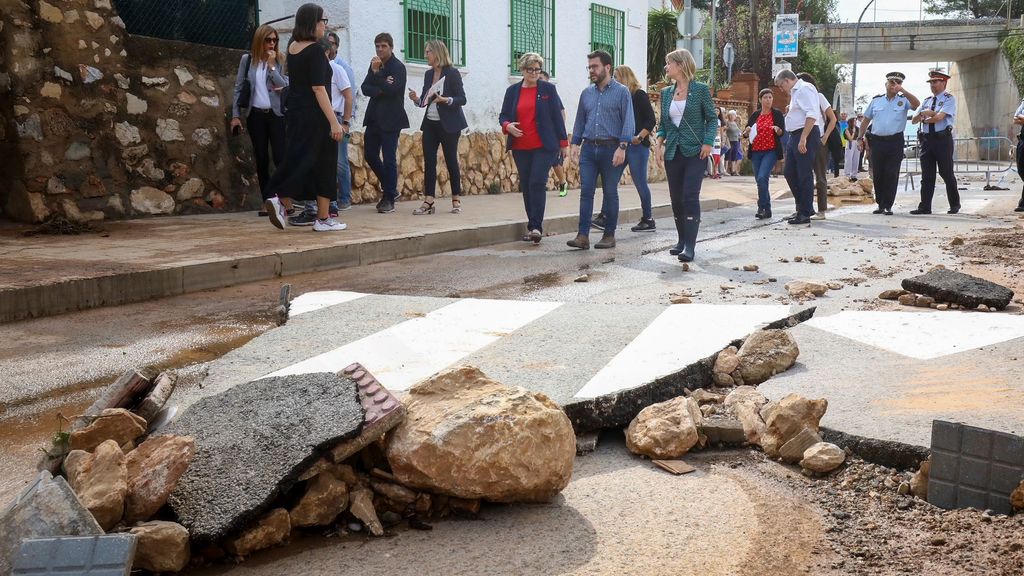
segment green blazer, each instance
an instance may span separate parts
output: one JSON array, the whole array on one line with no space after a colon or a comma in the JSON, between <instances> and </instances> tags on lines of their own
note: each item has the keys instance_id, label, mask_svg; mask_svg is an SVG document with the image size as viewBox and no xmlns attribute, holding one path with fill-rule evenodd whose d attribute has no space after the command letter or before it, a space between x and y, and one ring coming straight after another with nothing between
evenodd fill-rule
<instances>
[{"instance_id":1,"label":"green blazer","mask_svg":"<svg viewBox=\"0 0 1024 576\"><path fill-rule=\"evenodd\" d=\"M685 156L698 156L702 145L713 146L717 132L718 122L715 106L708 85L692 80L690 81L686 105L680 126L676 126L670 119L670 107L675 90L674 83L661 91L661 115L657 135L665 140L664 159L671 160L677 152Z\"/></svg>"}]
</instances>

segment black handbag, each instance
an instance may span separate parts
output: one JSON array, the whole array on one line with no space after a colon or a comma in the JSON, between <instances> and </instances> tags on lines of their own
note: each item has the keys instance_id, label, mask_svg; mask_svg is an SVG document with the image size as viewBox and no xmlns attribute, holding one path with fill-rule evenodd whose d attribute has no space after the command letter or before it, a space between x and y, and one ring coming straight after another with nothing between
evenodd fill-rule
<instances>
[{"instance_id":1,"label":"black handbag","mask_svg":"<svg viewBox=\"0 0 1024 576\"><path fill-rule=\"evenodd\" d=\"M251 102L252 86L249 77L249 73L251 61L251 54L247 54L242 56L246 59L246 63L241 90L238 97L238 107L242 109L250 108Z\"/></svg>"}]
</instances>

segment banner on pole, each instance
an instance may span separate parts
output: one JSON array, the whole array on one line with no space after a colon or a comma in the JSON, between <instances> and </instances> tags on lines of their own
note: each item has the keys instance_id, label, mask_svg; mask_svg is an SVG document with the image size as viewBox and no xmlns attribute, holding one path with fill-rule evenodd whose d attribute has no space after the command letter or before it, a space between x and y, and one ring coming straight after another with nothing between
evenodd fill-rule
<instances>
[{"instance_id":1,"label":"banner on pole","mask_svg":"<svg viewBox=\"0 0 1024 576\"><path fill-rule=\"evenodd\" d=\"M777 16L774 26L774 35L773 50L774 58L798 57L799 20L799 14L782 14Z\"/></svg>"}]
</instances>

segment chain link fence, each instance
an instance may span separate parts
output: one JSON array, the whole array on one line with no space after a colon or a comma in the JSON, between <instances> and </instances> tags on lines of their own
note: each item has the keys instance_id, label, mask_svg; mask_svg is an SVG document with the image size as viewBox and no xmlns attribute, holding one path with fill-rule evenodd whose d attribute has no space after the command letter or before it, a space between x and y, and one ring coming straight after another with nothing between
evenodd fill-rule
<instances>
[{"instance_id":1,"label":"chain link fence","mask_svg":"<svg viewBox=\"0 0 1024 576\"><path fill-rule=\"evenodd\" d=\"M227 48L248 49L258 21L258 0L114 0L115 7L130 34Z\"/></svg>"}]
</instances>

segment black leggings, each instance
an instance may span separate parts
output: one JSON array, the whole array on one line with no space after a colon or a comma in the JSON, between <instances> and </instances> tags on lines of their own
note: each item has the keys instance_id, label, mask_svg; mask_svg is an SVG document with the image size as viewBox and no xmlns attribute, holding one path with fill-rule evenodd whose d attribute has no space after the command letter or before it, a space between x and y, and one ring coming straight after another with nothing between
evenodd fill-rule
<instances>
[{"instance_id":1,"label":"black leggings","mask_svg":"<svg viewBox=\"0 0 1024 576\"><path fill-rule=\"evenodd\" d=\"M285 121L283 117L279 117L271 111L265 112L253 109L249 114L246 121L247 128L252 142L254 158L256 163L258 179L263 200L269 199L268 185L270 177L270 171L271 147L275 169L280 167L284 154L286 140L285 135Z\"/></svg>"},{"instance_id":2,"label":"black leggings","mask_svg":"<svg viewBox=\"0 0 1024 576\"><path fill-rule=\"evenodd\" d=\"M446 166L448 170L452 196L461 196L461 182L460 169L458 161L458 143L461 132L450 133L445 131L440 121L425 119L422 126L422 142L424 157L424 196L434 197L437 177L437 150L440 144L443 152Z\"/></svg>"}]
</instances>

